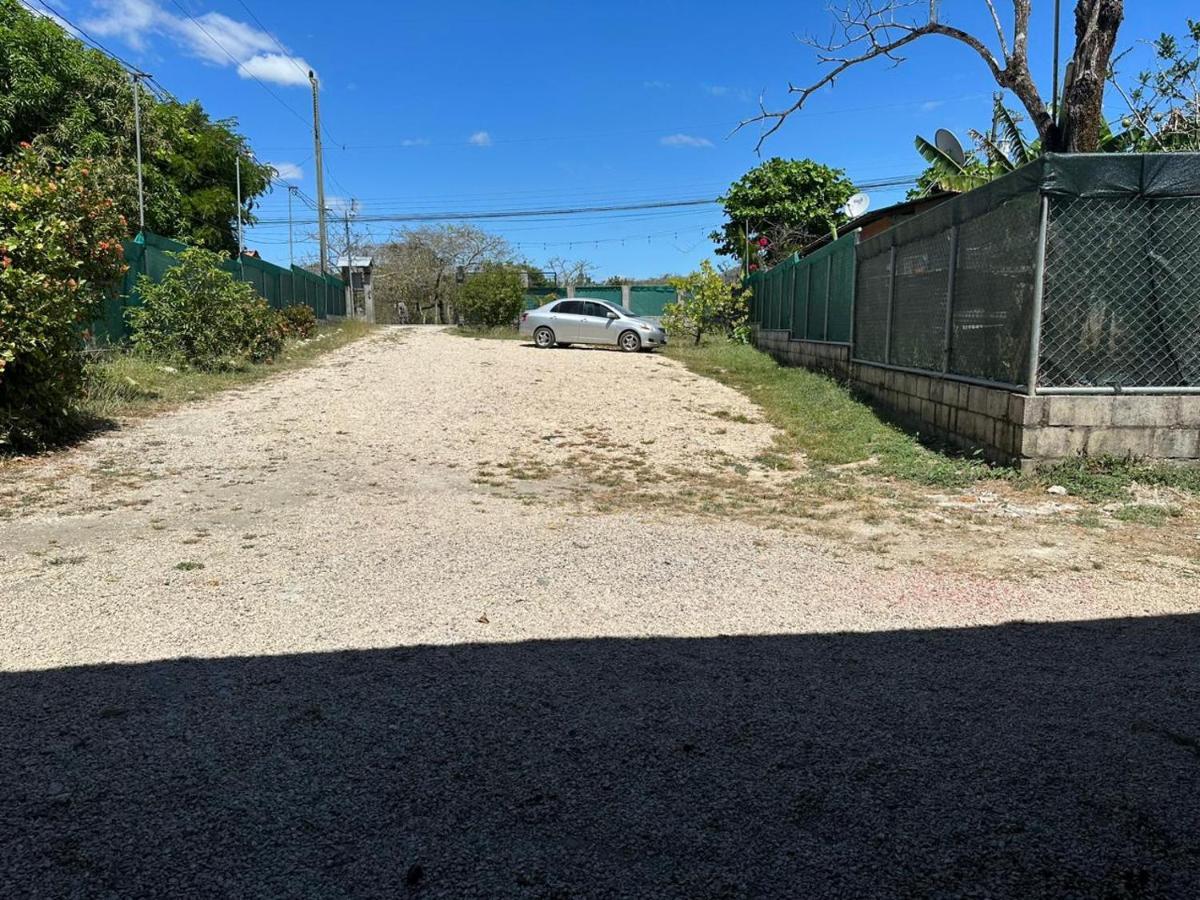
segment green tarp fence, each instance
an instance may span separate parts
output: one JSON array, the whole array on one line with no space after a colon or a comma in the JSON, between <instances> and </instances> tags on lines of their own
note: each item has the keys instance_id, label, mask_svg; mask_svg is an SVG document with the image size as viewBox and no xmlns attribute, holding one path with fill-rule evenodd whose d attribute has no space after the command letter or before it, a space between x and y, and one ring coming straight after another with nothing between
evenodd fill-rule
<instances>
[{"instance_id":1,"label":"green tarp fence","mask_svg":"<svg viewBox=\"0 0 1200 900\"><path fill-rule=\"evenodd\" d=\"M662 316L666 304L675 302L677 295L676 289L669 285L643 285L633 284L630 289L630 310L635 316L658 317Z\"/></svg>"},{"instance_id":2,"label":"green tarp fence","mask_svg":"<svg viewBox=\"0 0 1200 900\"><path fill-rule=\"evenodd\" d=\"M766 271L753 274L748 281L751 292L751 320L763 329L788 331L791 339L841 343L849 343L851 336L855 287L856 259L855 248L859 236L857 231L840 238L803 257L794 256Z\"/></svg>"},{"instance_id":3,"label":"green tarp fence","mask_svg":"<svg viewBox=\"0 0 1200 900\"><path fill-rule=\"evenodd\" d=\"M343 282L335 276L314 274L298 267L281 267L257 258L243 256L241 260L224 260L221 267L237 279L247 283L276 310L295 305L308 305L319 318L345 315L345 294ZM148 232L143 232L124 243L124 254L128 269L120 285L116 286L104 302L100 317L92 326L92 337L98 342L120 342L130 335L125 313L128 308L140 305L139 278L144 275L157 284L167 270L178 262L178 254L189 248L185 244Z\"/></svg>"},{"instance_id":4,"label":"green tarp fence","mask_svg":"<svg viewBox=\"0 0 1200 900\"><path fill-rule=\"evenodd\" d=\"M668 285L632 283L630 287L630 310L635 316L660 317L666 304L676 300L676 289ZM581 298L603 300L621 308L623 299L621 286L608 285L577 285L574 289L574 296ZM566 299L568 289L563 286L552 287L526 288L524 293L525 309L535 309L555 299Z\"/></svg>"}]
</instances>

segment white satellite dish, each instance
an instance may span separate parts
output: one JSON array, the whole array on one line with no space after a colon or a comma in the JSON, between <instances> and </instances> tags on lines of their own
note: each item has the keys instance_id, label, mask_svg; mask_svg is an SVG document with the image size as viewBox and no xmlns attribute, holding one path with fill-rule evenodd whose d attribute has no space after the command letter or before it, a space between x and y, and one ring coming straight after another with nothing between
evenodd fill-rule
<instances>
[{"instance_id":1,"label":"white satellite dish","mask_svg":"<svg viewBox=\"0 0 1200 900\"><path fill-rule=\"evenodd\" d=\"M856 219L868 210L871 202L869 197L866 193L858 192L851 196L846 203L844 208L846 216L850 219Z\"/></svg>"},{"instance_id":2,"label":"white satellite dish","mask_svg":"<svg viewBox=\"0 0 1200 900\"><path fill-rule=\"evenodd\" d=\"M936 131L934 144L939 150L961 167L966 165L966 156L963 148L958 138L950 131L943 128Z\"/></svg>"}]
</instances>

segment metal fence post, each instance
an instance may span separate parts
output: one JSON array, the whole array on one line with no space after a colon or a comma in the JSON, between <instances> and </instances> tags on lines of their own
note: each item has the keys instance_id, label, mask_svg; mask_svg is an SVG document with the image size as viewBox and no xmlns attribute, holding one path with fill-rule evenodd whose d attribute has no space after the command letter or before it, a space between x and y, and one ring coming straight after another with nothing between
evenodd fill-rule
<instances>
[{"instance_id":1,"label":"metal fence post","mask_svg":"<svg viewBox=\"0 0 1200 900\"><path fill-rule=\"evenodd\" d=\"M943 359L942 374L949 373L952 353L952 341L953 313L956 279L957 262L959 238L959 226L955 225L951 227L948 275L948 282L944 334Z\"/></svg>"},{"instance_id":2,"label":"metal fence post","mask_svg":"<svg viewBox=\"0 0 1200 900\"><path fill-rule=\"evenodd\" d=\"M897 275L896 271L897 249L894 245L890 248L889 263L889 286L887 314L885 332L885 364L891 364L892 322L895 302Z\"/></svg>"},{"instance_id":3,"label":"metal fence post","mask_svg":"<svg viewBox=\"0 0 1200 900\"><path fill-rule=\"evenodd\" d=\"M832 263L833 255L831 252L826 259L826 287L825 310L822 340L828 341L829 337L828 327L829 323L829 312L832 296Z\"/></svg>"},{"instance_id":4,"label":"metal fence post","mask_svg":"<svg viewBox=\"0 0 1200 900\"><path fill-rule=\"evenodd\" d=\"M1049 208L1049 197L1043 194L1041 201L1041 205L1035 266L1029 355L1027 373L1027 393L1031 396L1036 394L1039 368L1046 256Z\"/></svg>"}]
</instances>

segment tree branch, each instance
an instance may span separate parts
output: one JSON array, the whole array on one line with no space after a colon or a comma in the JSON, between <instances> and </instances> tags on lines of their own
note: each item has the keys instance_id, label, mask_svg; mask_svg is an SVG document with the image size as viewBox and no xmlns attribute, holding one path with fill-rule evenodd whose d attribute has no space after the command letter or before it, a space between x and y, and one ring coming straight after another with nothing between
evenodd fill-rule
<instances>
[{"instance_id":1,"label":"tree branch","mask_svg":"<svg viewBox=\"0 0 1200 900\"><path fill-rule=\"evenodd\" d=\"M759 153L766 139L779 130L788 117L801 109L815 93L832 84L850 68L877 58L886 58L897 64L904 60L899 51L923 37L938 35L955 41L973 50L985 64L998 84L1012 91L1022 103L1044 140L1052 136L1053 122L1030 74L1027 55L1031 0L1012 0L1014 9L1014 31L1011 52L1005 39L1000 19L993 0L985 0L1000 40L1003 61L998 59L984 41L968 32L936 20L932 3L925 24L901 21L895 17L898 11L915 5L905 0L849 0L833 14L842 37L823 43L808 41L817 51L818 62L832 66L820 79L805 87L789 86L789 93L796 95L794 102L782 109L770 111L760 97L758 114L739 122L734 133L755 122L764 126L754 149Z\"/></svg>"}]
</instances>

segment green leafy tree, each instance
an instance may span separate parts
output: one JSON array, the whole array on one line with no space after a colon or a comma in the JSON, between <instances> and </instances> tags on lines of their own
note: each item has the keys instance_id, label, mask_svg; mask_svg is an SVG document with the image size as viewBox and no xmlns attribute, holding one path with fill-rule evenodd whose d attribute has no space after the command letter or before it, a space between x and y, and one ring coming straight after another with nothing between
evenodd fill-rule
<instances>
[{"instance_id":1,"label":"green leafy tree","mask_svg":"<svg viewBox=\"0 0 1200 900\"><path fill-rule=\"evenodd\" d=\"M66 435L75 420L73 404L82 383L81 338L87 323L96 318L103 291L119 279L125 268L121 242L126 226L110 197L112 173L108 164L79 160L65 164L48 153L24 144L0 163L0 449L32 449Z\"/></svg>"},{"instance_id":2,"label":"green leafy tree","mask_svg":"<svg viewBox=\"0 0 1200 900\"><path fill-rule=\"evenodd\" d=\"M149 355L173 359L201 369L214 370L237 367L245 361L266 362L274 358L282 347L284 336L279 317L249 284L238 280L221 266L222 258L213 252L191 247L178 255L178 263L168 269L157 284L144 275L139 280L138 288L143 304L128 310L134 345L138 351Z\"/></svg>"},{"instance_id":3,"label":"green leafy tree","mask_svg":"<svg viewBox=\"0 0 1200 900\"><path fill-rule=\"evenodd\" d=\"M670 333L690 337L697 346L706 333L722 332L731 339L743 342L748 338L748 308L746 292L740 285L728 282L709 260L703 260L699 270L685 276L670 279L680 298L664 307L662 319L664 326Z\"/></svg>"},{"instance_id":4,"label":"green leafy tree","mask_svg":"<svg viewBox=\"0 0 1200 900\"><path fill-rule=\"evenodd\" d=\"M1125 51L1116 60L1110 81L1129 109L1122 121L1127 149L1155 152L1200 152L1200 21L1188 19L1184 35L1180 38L1165 32L1152 42L1153 62L1151 67L1140 72L1129 85L1123 85L1115 69L1130 51Z\"/></svg>"},{"instance_id":5,"label":"green leafy tree","mask_svg":"<svg viewBox=\"0 0 1200 900\"><path fill-rule=\"evenodd\" d=\"M459 293L457 306L466 323L473 326L492 328L510 325L516 320L523 308L524 290L518 268L498 263L487 263L474 275L467 279Z\"/></svg>"},{"instance_id":6,"label":"green leafy tree","mask_svg":"<svg viewBox=\"0 0 1200 900\"><path fill-rule=\"evenodd\" d=\"M775 157L757 166L732 184L721 199L727 220L720 231L711 233L719 255L733 256L753 269L761 265L772 266L846 221L841 209L856 190L843 171L807 159L791 160Z\"/></svg>"},{"instance_id":7,"label":"green leafy tree","mask_svg":"<svg viewBox=\"0 0 1200 900\"><path fill-rule=\"evenodd\" d=\"M131 223L137 223L133 98L129 77L115 61L75 40L49 19L32 14L16 0L0 0L0 158L14 153L23 141L53 149L65 158L92 157L112 160L124 176L113 179L110 188L118 209ZM160 234L231 255L236 252L236 221L235 156L242 153L243 220L252 222L256 200L270 188L271 168L253 160L234 120L212 121L197 102L160 101L142 88L143 158L147 227Z\"/></svg>"}]
</instances>

